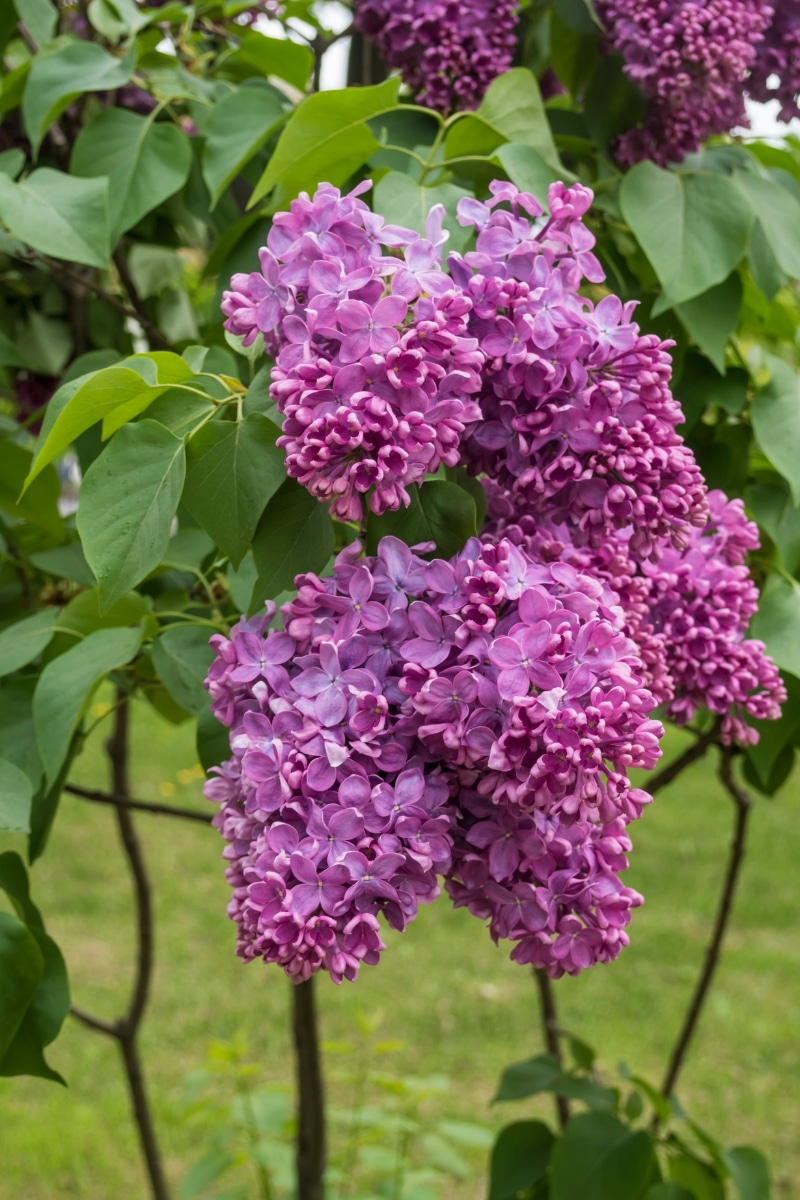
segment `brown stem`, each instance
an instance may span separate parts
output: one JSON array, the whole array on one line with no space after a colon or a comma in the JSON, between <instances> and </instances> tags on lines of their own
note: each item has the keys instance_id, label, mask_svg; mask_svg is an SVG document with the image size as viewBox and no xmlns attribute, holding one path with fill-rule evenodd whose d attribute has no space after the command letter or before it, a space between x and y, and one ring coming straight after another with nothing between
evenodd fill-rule
<instances>
[{"instance_id":1,"label":"brown stem","mask_svg":"<svg viewBox=\"0 0 800 1200\"><path fill-rule=\"evenodd\" d=\"M563 1061L559 1039L559 1030L555 997L552 981L545 970L541 968L534 968L533 973L537 984L539 995L542 1030L547 1050L561 1065ZM570 1118L569 1102L566 1097L555 1095L554 1099L560 1128L564 1129Z\"/></svg>"},{"instance_id":2,"label":"brown stem","mask_svg":"<svg viewBox=\"0 0 800 1200\"><path fill-rule=\"evenodd\" d=\"M720 960L722 947L731 914L733 901L745 853L747 827L752 801L748 793L738 784L733 775L733 749L723 746L718 775L735 806L735 817L729 855L717 912L701 972L696 985L677 1040L671 1054L661 1089L664 1096L669 1097L673 1092Z\"/></svg>"},{"instance_id":3,"label":"brown stem","mask_svg":"<svg viewBox=\"0 0 800 1200\"><path fill-rule=\"evenodd\" d=\"M646 789L652 796L671 783L689 766L704 757L710 747L718 743L720 726L721 721L717 720L709 731L698 736L696 742L675 760L645 781Z\"/></svg>"},{"instance_id":4,"label":"brown stem","mask_svg":"<svg viewBox=\"0 0 800 1200\"><path fill-rule=\"evenodd\" d=\"M297 1181L297 1200L324 1200L324 1174L326 1158L324 1095L314 996L314 977L293 986L293 1027L296 1057L296 1072L298 1101L296 1159Z\"/></svg>"},{"instance_id":5,"label":"brown stem","mask_svg":"<svg viewBox=\"0 0 800 1200\"><path fill-rule=\"evenodd\" d=\"M122 247L118 246L113 255L113 261L118 271L121 282L136 316L150 340L163 349L173 349L172 344L153 323L139 295L129 269Z\"/></svg>"},{"instance_id":6,"label":"brown stem","mask_svg":"<svg viewBox=\"0 0 800 1200\"><path fill-rule=\"evenodd\" d=\"M142 851L130 811L129 750L129 700L122 690L117 691L113 730L106 745L111 768L111 795L117 798L115 812L120 838L132 875L136 905L137 929L137 954L135 974L127 1012L115 1022L107 1022L73 1006L73 1015L89 1027L115 1038L119 1044L129 1088L132 1105L153 1200L170 1200L170 1194L164 1171L144 1079L137 1043L138 1033L148 1002L153 966L154 934L151 889Z\"/></svg>"},{"instance_id":7,"label":"brown stem","mask_svg":"<svg viewBox=\"0 0 800 1200\"><path fill-rule=\"evenodd\" d=\"M195 811L182 809L174 806L157 803L151 803L87 788L72 784L66 784L63 790L70 794L91 802L145 812L155 815L166 815L206 824L210 824L212 820L212 815Z\"/></svg>"}]
</instances>

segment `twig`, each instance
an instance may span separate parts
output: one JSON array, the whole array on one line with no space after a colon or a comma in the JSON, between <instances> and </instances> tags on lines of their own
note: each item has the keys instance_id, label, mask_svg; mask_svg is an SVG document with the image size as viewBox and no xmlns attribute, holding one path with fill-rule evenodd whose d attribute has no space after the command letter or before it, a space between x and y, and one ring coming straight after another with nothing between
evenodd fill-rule
<instances>
[{"instance_id":1,"label":"twig","mask_svg":"<svg viewBox=\"0 0 800 1200\"><path fill-rule=\"evenodd\" d=\"M75 796L91 802L149 813L155 815L167 815L210 825L213 815L195 811L182 809L176 806L147 802L121 796L93 789L88 789L72 784L66 784L63 790Z\"/></svg>"},{"instance_id":2,"label":"twig","mask_svg":"<svg viewBox=\"0 0 800 1200\"><path fill-rule=\"evenodd\" d=\"M550 977L543 968L534 968L533 973L538 987L543 1036L547 1050L561 1065L563 1060L559 1040L559 1031L555 995ZM570 1119L570 1110L568 1098L555 1094L554 1098L559 1124L563 1130Z\"/></svg>"},{"instance_id":3,"label":"twig","mask_svg":"<svg viewBox=\"0 0 800 1200\"><path fill-rule=\"evenodd\" d=\"M718 743L721 722L717 720L709 731L698 736L696 742L675 760L645 781L646 790L652 795L673 782L686 768L705 756L711 746Z\"/></svg>"},{"instance_id":4,"label":"twig","mask_svg":"<svg viewBox=\"0 0 800 1200\"><path fill-rule=\"evenodd\" d=\"M169 350L173 348L172 343L166 338L152 321L139 295L127 264L122 248L118 246L112 255L113 261L117 269L121 282L136 316L151 341L156 343L163 349Z\"/></svg>"},{"instance_id":5,"label":"twig","mask_svg":"<svg viewBox=\"0 0 800 1200\"><path fill-rule=\"evenodd\" d=\"M111 768L113 800L120 837L133 879L137 922L137 949L136 970L126 1013L115 1022L108 1022L77 1007L72 1008L73 1015L89 1027L114 1038L120 1047L153 1200L171 1200L156 1137L154 1124L144 1080L137 1042L138 1033L147 1005L153 969L154 934L151 888L141 848L130 811L130 785L128 771L129 747L129 702L124 692L118 689L113 731L106 745Z\"/></svg>"},{"instance_id":6,"label":"twig","mask_svg":"<svg viewBox=\"0 0 800 1200\"><path fill-rule=\"evenodd\" d=\"M101 1018L97 1017L76 1005L70 1006L70 1014L91 1029L101 1032L109 1036L118 1037L119 1035L118 1023L108 1022Z\"/></svg>"},{"instance_id":7,"label":"twig","mask_svg":"<svg viewBox=\"0 0 800 1200\"><path fill-rule=\"evenodd\" d=\"M735 806L735 817L728 861L711 938L707 947L703 966L686 1013L682 1027L670 1057L661 1090L665 1098L672 1095L692 1038L698 1024L704 1004L720 960L722 946L731 914L733 901L745 852L748 819L752 805L751 796L734 780L732 764L734 751L729 747L722 747L718 775Z\"/></svg>"},{"instance_id":8,"label":"twig","mask_svg":"<svg viewBox=\"0 0 800 1200\"><path fill-rule=\"evenodd\" d=\"M298 1103L296 1157L297 1181L297 1200L324 1200L324 1175L326 1155L324 1096L314 994L314 976L292 987L293 1027L296 1056L296 1070Z\"/></svg>"}]
</instances>

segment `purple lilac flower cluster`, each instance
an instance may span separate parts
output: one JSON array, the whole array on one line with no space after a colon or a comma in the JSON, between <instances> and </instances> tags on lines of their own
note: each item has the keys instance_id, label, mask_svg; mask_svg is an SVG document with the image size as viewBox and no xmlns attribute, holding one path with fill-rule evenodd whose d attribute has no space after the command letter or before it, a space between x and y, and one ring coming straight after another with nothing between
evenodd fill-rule
<instances>
[{"instance_id":1,"label":"purple lilac flower cluster","mask_svg":"<svg viewBox=\"0 0 800 1200\"><path fill-rule=\"evenodd\" d=\"M516 44L515 32L518 16L518 0L355 0L356 27L375 42L387 68L401 70L403 79L421 103L446 115L456 110L476 109L491 81L510 68Z\"/></svg>"},{"instance_id":2,"label":"purple lilac flower cluster","mask_svg":"<svg viewBox=\"0 0 800 1200\"><path fill-rule=\"evenodd\" d=\"M665 544L657 563L637 563L630 550L631 530L620 530L595 549L573 547L566 527L545 526L529 517L516 515L512 497L489 483L490 521L486 533L511 540L539 561L569 562L601 582L625 613L625 631L635 641L645 681L671 720L684 725L703 707L722 717L721 737L725 743L754 744L759 738L747 719L777 719L786 696L780 674L761 641L746 638L747 627L758 606L758 592L745 564L746 554L759 546L757 527L746 518L741 500L729 500L720 490L709 493L709 520L704 529L693 530L688 544L682 551Z\"/></svg>"},{"instance_id":3,"label":"purple lilac flower cluster","mask_svg":"<svg viewBox=\"0 0 800 1200\"><path fill-rule=\"evenodd\" d=\"M361 962L376 963L382 949L378 915L400 930L438 893L436 874L444 874L455 902L492 912L492 933L519 942L514 957L546 966L555 975L615 956L626 940L621 931L637 898L615 876L624 866L625 826L650 798L628 783L627 768L655 764L661 727L647 716L655 701L638 677L635 645L620 629L622 612L606 605L604 587L570 566L539 566L511 543L471 541L452 562L422 560L395 538L383 538L376 558L360 558L357 544L340 554L331 577L299 576L297 597L281 608L285 631L267 630L274 610L212 640L217 656L206 681L216 717L231 728L232 757L207 785L206 795L222 804L215 822L224 834L241 957L279 963L294 980L326 968L335 980L354 978ZM474 864L477 855L486 861L483 877Z\"/></svg>"},{"instance_id":4,"label":"purple lilac flower cluster","mask_svg":"<svg viewBox=\"0 0 800 1200\"><path fill-rule=\"evenodd\" d=\"M610 530L636 523L631 549L638 556L653 556L664 537L685 545L689 528L706 523L705 488L693 456L675 430L683 415L669 390L671 344L641 333L632 319L633 306L608 295L595 306L578 292L584 281L600 283L605 277L592 249L595 239L583 221L593 196L583 185L551 184L547 220L538 202L509 183L492 183L488 203L463 198L457 208L458 221L477 230L476 250L441 261L443 206L432 208L425 237L383 223L358 197L368 184L343 197L327 184L276 216L261 258L261 272L235 276L222 302L228 329L252 343L260 331L277 359L271 393L285 419L279 444L287 451L287 470L343 520L360 520L364 494L376 514L409 503L408 484L460 461L511 489L518 509L575 525L575 539L598 546Z\"/></svg>"},{"instance_id":5,"label":"purple lilac flower cluster","mask_svg":"<svg viewBox=\"0 0 800 1200\"><path fill-rule=\"evenodd\" d=\"M746 85L747 91L753 99L764 102L775 99L780 103L780 119L787 122L798 115L798 98L800 94L800 0L775 0L773 18L757 48L755 61L750 70Z\"/></svg>"},{"instance_id":6,"label":"purple lilac flower cluster","mask_svg":"<svg viewBox=\"0 0 800 1200\"><path fill-rule=\"evenodd\" d=\"M641 333L631 317L635 306L609 294L595 305L578 293L583 282L600 283L605 277L592 251L595 239L582 220L593 199L589 188L555 183L549 189L549 218L545 221L538 203L509 184L493 184L491 201L463 200L458 205L459 220L478 229L476 251L449 260L451 273L473 305L469 327L486 357L479 402L485 419L473 428L464 448L464 461L510 491L516 511L570 525L574 541L600 545L614 529L635 525L630 549L638 558L657 554L663 538L684 545L690 528L706 524L705 487L694 457L675 429L684 418L669 389L671 366L668 343Z\"/></svg>"},{"instance_id":7,"label":"purple lilac flower cluster","mask_svg":"<svg viewBox=\"0 0 800 1200\"><path fill-rule=\"evenodd\" d=\"M467 333L468 300L456 293L440 262L444 208L437 204L429 218L425 237L385 223L358 198L368 183L344 197L323 183L312 200L303 193L287 213L277 213L261 256L261 273L234 276L222 302L227 328L251 344L261 331L269 350L277 355L271 393L285 419L278 445L285 449L287 470L321 500L331 502L332 515L347 522L361 519L364 494L370 491L370 507L376 514L409 503L408 485L459 461L460 443L466 424L480 419L480 409L471 397L479 390L482 359L476 340Z\"/></svg>"},{"instance_id":8,"label":"purple lilac flower cluster","mask_svg":"<svg viewBox=\"0 0 800 1200\"><path fill-rule=\"evenodd\" d=\"M756 62L757 49L773 15L773 7L762 0L597 0L597 12L606 29L609 48L619 52L625 60L625 72L644 92L649 103L643 124L618 138L614 153L623 167L647 158L661 165L681 161L686 154L697 150L708 137L746 123L744 104L745 78Z\"/></svg>"}]
</instances>

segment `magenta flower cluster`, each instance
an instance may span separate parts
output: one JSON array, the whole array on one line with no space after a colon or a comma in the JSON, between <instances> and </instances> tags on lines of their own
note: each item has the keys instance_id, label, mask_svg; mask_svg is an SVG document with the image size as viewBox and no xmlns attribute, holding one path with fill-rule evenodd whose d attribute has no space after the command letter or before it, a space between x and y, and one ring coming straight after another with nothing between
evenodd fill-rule
<instances>
[{"instance_id":1,"label":"magenta flower cluster","mask_svg":"<svg viewBox=\"0 0 800 1200\"><path fill-rule=\"evenodd\" d=\"M567 565L540 566L508 542L471 541L453 561L425 562L394 538L383 538L375 558L360 558L357 544L340 554L331 577L299 576L297 598L282 607L283 631L267 630L274 610L212 640L218 655L206 681L216 717L231 728L232 757L207 785L207 795L222 805L215 821L225 836L241 956L279 963L294 980L324 968L337 980L354 978L362 962L377 963L382 947L378 915L400 930L438 893L437 874L443 874L452 897L480 914L491 909L492 933L516 941L515 958L544 966L555 975L614 957L625 942L623 928L638 897L618 883L627 844L624 828L650 799L627 779L627 768L654 765L662 727L647 716L656 702L639 678L635 644L620 629L623 613L607 604L603 585Z\"/></svg>"},{"instance_id":2,"label":"magenta flower cluster","mask_svg":"<svg viewBox=\"0 0 800 1200\"><path fill-rule=\"evenodd\" d=\"M644 122L618 138L614 151L619 162L626 167L648 158L663 166L683 159L686 154L697 151L707 138L747 123L744 106L745 78L756 62L757 49L773 15L772 6L762 0L597 0L597 12L607 32L608 48L622 54L626 73L648 98Z\"/></svg>"},{"instance_id":3,"label":"magenta flower cluster","mask_svg":"<svg viewBox=\"0 0 800 1200\"><path fill-rule=\"evenodd\" d=\"M746 85L747 91L753 99L763 102L778 99L780 106L780 119L787 122L798 115L798 98L800 94L800 0L773 0L774 16L757 48L755 60L750 70Z\"/></svg>"},{"instance_id":4,"label":"magenta flower cluster","mask_svg":"<svg viewBox=\"0 0 800 1200\"><path fill-rule=\"evenodd\" d=\"M456 110L476 109L492 79L510 69L516 44L515 31L518 15L518 0L355 0L355 19L357 28L374 41L387 67L399 71L419 102L446 115Z\"/></svg>"},{"instance_id":5,"label":"magenta flower cluster","mask_svg":"<svg viewBox=\"0 0 800 1200\"><path fill-rule=\"evenodd\" d=\"M213 640L217 655L207 681L216 717L230 728L231 757L207 786L225 840L241 956L278 963L296 981L324 968L338 981L377 961L383 948L378 917L400 930L438 893L440 875L453 902L488 922L493 938L513 941L512 958L558 975L614 958L627 942L626 926L641 897L620 882L630 846L627 829L650 798L629 783L628 770L654 766L662 729L649 715L658 702L681 724L703 706L720 715L724 740L755 741L748 719L778 717L784 688L762 645L744 636L758 598L743 561L758 539L739 502L707 492L694 458L677 433L682 411L669 392L669 344L641 333L628 306L609 294L594 304L579 289L604 280L584 218L593 197L586 187L550 186L547 217L533 197L495 181L488 201L460 200L456 218L476 232L475 249L442 262L444 209L433 208L424 235L384 224L359 197L366 184L345 197L327 184L275 216L258 273L235 276L223 302L228 328L251 344L260 333L276 359L271 393L284 418L281 439L289 471L341 519L359 521L365 497L376 514L409 502L408 488L442 465L462 464L481 477L489 496L489 525L453 559L427 562L395 538L383 538L375 558L361 558L358 543L340 553L331 577L299 576L297 597L281 608L282 629L270 628L275 609Z\"/></svg>"},{"instance_id":6,"label":"magenta flower cluster","mask_svg":"<svg viewBox=\"0 0 800 1200\"><path fill-rule=\"evenodd\" d=\"M548 526L516 513L512 496L489 484L491 519L486 532L507 538L538 560L568 562L603 584L625 613L625 631L636 642L643 678L670 719L683 726L704 707L722 718L721 735L726 745L734 741L746 747L759 739L747 719L778 719L786 694L780 675L762 642L746 637L747 627L758 606L758 592L745 564L746 555L759 546L757 526L747 520L741 500L728 500L720 490L709 494L709 522L703 530L693 530L688 544L682 551L665 544L656 563L639 563L631 552L632 531L619 531L597 548L575 548L565 527Z\"/></svg>"},{"instance_id":7,"label":"magenta flower cluster","mask_svg":"<svg viewBox=\"0 0 800 1200\"><path fill-rule=\"evenodd\" d=\"M279 445L286 450L287 470L343 520L360 520L364 494L376 514L409 503L408 485L459 461L512 490L518 509L575 525L575 539L599 545L608 531L636 524L631 550L638 556L652 555L665 537L684 545L690 528L706 523L705 488L694 458L675 431L682 412L669 392L669 344L642 333L632 319L633 306L608 295L596 305L578 292L584 282L599 283L605 277L592 249L595 239L583 221L593 193L581 185L550 185L548 219L535 199L507 183L492 183L488 203L462 198L457 207L458 222L477 231L476 250L441 261L443 206L432 209L425 237L383 223L358 197L365 184L346 196L323 184L312 200L303 195L275 219L261 256L261 272L235 276L222 302L228 329L252 343L260 331L277 357L271 393L285 419Z\"/></svg>"},{"instance_id":8,"label":"magenta flower cluster","mask_svg":"<svg viewBox=\"0 0 800 1200\"><path fill-rule=\"evenodd\" d=\"M633 307L610 294L594 305L578 292L583 282L600 283L605 277L592 251L595 239L582 220L592 201L590 189L551 184L547 221L536 201L508 184L493 184L491 201L462 200L458 207L459 220L478 230L476 250L450 262L451 272L473 305L470 327L486 357L479 401L484 420L471 430L462 455L475 473L483 473L511 491L516 511L570 524L575 541L600 545L611 530L635 525L630 549L639 557L654 555L664 537L684 544L690 528L706 521L705 487L694 457L675 430L684 417L669 388L671 365L667 344L641 332L632 319Z\"/></svg>"},{"instance_id":9,"label":"magenta flower cluster","mask_svg":"<svg viewBox=\"0 0 800 1200\"><path fill-rule=\"evenodd\" d=\"M479 388L482 357L476 340L467 333L468 302L456 293L440 262L444 210L440 204L432 210L424 238L409 230L387 225L358 198L368 183L342 198L336 189L322 184L312 201L304 194L292 203L290 212L277 214L260 257L261 273L234 276L222 302L227 328L251 344L260 332L276 357L271 393L285 419L278 445L285 449L287 470L321 500L331 502L331 514L343 521L359 521L362 514L362 498L370 491L370 507L377 513L409 504L408 486L444 465L456 465L466 424L479 420L480 410L472 398ZM386 251L402 251L402 259Z\"/></svg>"}]
</instances>

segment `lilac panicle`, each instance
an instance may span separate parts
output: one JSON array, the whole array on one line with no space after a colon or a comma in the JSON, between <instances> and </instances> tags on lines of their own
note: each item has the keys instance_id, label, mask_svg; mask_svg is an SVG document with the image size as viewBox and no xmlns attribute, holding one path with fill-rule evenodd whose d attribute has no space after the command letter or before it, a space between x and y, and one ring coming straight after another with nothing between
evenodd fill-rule
<instances>
[{"instance_id":1,"label":"lilac panicle","mask_svg":"<svg viewBox=\"0 0 800 1200\"><path fill-rule=\"evenodd\" d=\"M800 95L800 0L775 0L773 18L757 48L755 60L750 70L746 85L748 92L753 99L763 102L777 99L780 105L779 114L781 120L788 122L799 114L798 99Z\"/></svg>"},{"instance_id":2,"label":"lilac panicle","mask_svg":"<svg viewBox=\"0 0 800 1200\"><path fill-rule=\"evenodd\" d=\"M709 519L704 529L693 529L687 546L681 551L665 544L657 563L638 563L630 552L631 530L620 530L597 548L574 548L566 527L545 526L515 512L512 496L490 483L489 522L485 534L506 538L545 561L568 561L601 583L625 614L625 630L636 643L645 681L670 719L685 725L703 707L722 718L721 737L726 744L754 745L759 736L748 720L777 719L787 696L777 668L760 641L746 637L748 625L758 606L758 592L745 563L747 553L759 547L757 526L746 519L741 500L729 500L720 490L709 494Z\"/></svg>"},{"instance_id":3,"label":"lilac panicle","mask_svg":"<svg viewBox=\"0 0 800 1200\"><path fill-rule=\"evenodd\" d=\"M410 503L408 487L444 465L456 465L464 427L481 416L472 395L479 389L482 358L474 338L467 334L468 301L453 291L451 279L440 268L443 208L433 208L424 239L411 231L385 224L359 197L368 183L345 195L323 183L312 198L302 193L287 212L277 214L260 257L261 272L234 276L221 304L228 328L251 345L260 331L269 352L277 357L270 392L285 420L279 444L286 452L286 469L319 499L330 503L332 516L345 521L360 521L367 492L371 510L378 513Z\"/></svg>"},{"instance_id":4,"label":"lilac panicle","mask_svg":"<svg viewBox=\"0 0 800 1200\"><path fill-rule=\"evenodd\" d=\"M508 183L493 183L491 201L461 200L457 218L479 231L475 251L449 259L450 270L473 305L469 326L486 358L478 400L485 419L470 430L462 455L470 467L509 490L517 513L569 524L573 540L600 546L611 531L634 524L631 551L640 558L658 555L663 538L684 545L692 528L706 524L705 487L694 457L675 429L684 417L669 389L671 344L642 333L632 319L634 306L608 294L595 305L578 292L583 282L600 283L605 277L593 253L594 239L583 220L593 198L589 188L554 183L549 190L549 218L545 219L537 202Z\"/></svg>"},{"instance_id":5,"label":"lilac panicle","mask_svg":"<svg viewBox=\"0 0 800 1200\"><path fill-rule=\"evenodd\" d=\"M632 319L633 307L609 294L595 305L579 293L583 282L600 283L605 277L593 252L594 238L584 221L593 193L581 185L551 184L547 220L535 198L506 183L494 182L488 203L466 198L458 203L458 221L476 230L476 250L441 261L444 208L432 208L424 237L386 224L359 199L365 183L346 196L324 183L312 199L303 194L274 219L258 272L234 277L222 303L227 328L251 344L260 331L276 361L270 392L285 420L279 444L286 450L287 469L341 520L360 521L365 498L375 514L410 503L408 486L459 461L512 490L518 510L572 524L577 541L599 546L609 531L636 523L631 549L640 558L654 555L665 537L683 546L690 528L706 522L705 488L694 458L675 430L683 415L669 390L669 344L642 333Z\"/></svg>"},{"instance_id":6,"label":"lilac panicle","mask_svg":"<svg viewBox=\"0 0 800 1200\"><path fill-rule=\"evenodd\" d=\"M472 541L452 560L427 563L394 538L384 538L375 558L358 558L357 544L340 554L331 577L299 576L297 598L282 607L283 631L268 630L274 609L212 640L217 654L207 681L215 715L230 728L231 758L207 785L206 794L221 805L215 820L225 839L240 955L278 963L296 981L324 968L337 980L354 978L362 962L376 963L383 949L378 917L400 930L438 893L437 873L444 875L453 898L489 914L494 935L513 939L520 961L536 961L555 975L616 956L625 941L621 931L637 898L615 879L624 857L600 859L595 844L616 842L650 798L627 780L628 768L654 765L662 727L648 717L655 700L641 681L634 643L621 629L623 615L599 584L569 565L538 564L510 543ZM516 920L505 892L525 897L530 884L545 915L531 928L532 907ZM481 881L473 864L476 854L489 864Z\"/></svg>"},{"instance_id":7,"label":"lilac panicle","mask_svg":"<svg viewBox=\"0 0 800 1200\"><path fill-rule=\"evenodd\" d=\"M625 72L647 97L647 109L643 124L624 133L616 142L615 155L624 168L646 158L663 166L682 160L687 153L695 152L710 135L724 133L747 121L744 106L745 78L756 62L757 51L772 16L772 5L760 0L597 0L597 12L607 32L608 48L623 55Z\"/></svg>"},{"instance_id":8,"label":"lilac panicle","mask_svg":"<svg viewBox=\"0 0 800 1200\"><path fill-rule=\"evenodd\" d=\"M515 30L518 17L518 0L355 0L356 27L375 42L386 66L398 70L420 103L446 115L453 111L477 108L492 79L511 68L516 41Z\"/></svg>"}]
</instances>

